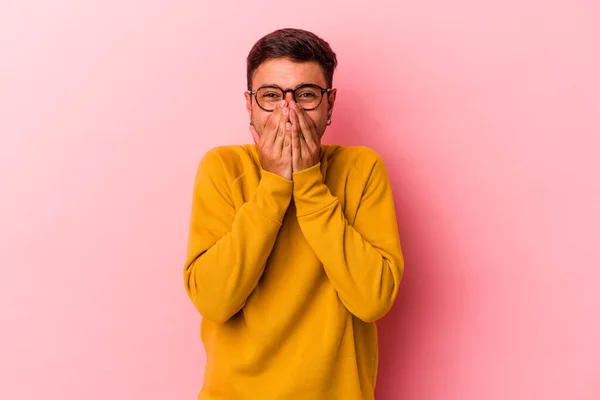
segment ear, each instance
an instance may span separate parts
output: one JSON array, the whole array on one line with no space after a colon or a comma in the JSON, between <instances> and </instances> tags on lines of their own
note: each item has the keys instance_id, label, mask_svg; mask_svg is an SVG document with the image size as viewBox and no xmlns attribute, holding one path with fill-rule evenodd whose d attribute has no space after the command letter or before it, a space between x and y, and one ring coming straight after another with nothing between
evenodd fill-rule
<instances>
[{"instance_id":1,"label":"ear","mask_svg":"<svg viewBox=\"0 0 600 400\"><path fill-rule=\"evenodd\" d=\"M333 110L336 98L337 90L338 89L332 89L330 93L329 91L328 98L328 115L332 115Z\"/></svg>"},{"instance_id":2,"label":"ear","mask_svg":"<svg viewBox=\"0 0 600 400\"><path fill-rule=\"evenodd\" d=\"M252 95L246 91L244 94L245 95L246 103L246 108L248 112L249 117L251 120L252 114Z\"/></svg>"}]
</instances>

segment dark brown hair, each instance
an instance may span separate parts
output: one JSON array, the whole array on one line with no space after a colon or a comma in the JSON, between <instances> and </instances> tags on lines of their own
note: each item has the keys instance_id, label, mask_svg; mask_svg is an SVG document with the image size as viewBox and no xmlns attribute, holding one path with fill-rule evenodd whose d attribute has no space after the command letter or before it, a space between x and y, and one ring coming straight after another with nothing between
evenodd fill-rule
<instances>
[{"instance_id":1,"label":"dark brown hair","mask_svg":"<svg viewBox=\"0 0 600 400\"><path fill-rule=\"evenodd\" d=\"M257 68L263 63L272 59L285 57L297 62L308 62L313 61L318 63L323 70L328 88L332 86L334 71L337 65L337 59L335 54L328 43L313 33L299 29L287 28L274 31L258 40L252 48L247 57L247 80L248 90L252 90L252 81L253 75Z\"/></svg>"}]
</instances>

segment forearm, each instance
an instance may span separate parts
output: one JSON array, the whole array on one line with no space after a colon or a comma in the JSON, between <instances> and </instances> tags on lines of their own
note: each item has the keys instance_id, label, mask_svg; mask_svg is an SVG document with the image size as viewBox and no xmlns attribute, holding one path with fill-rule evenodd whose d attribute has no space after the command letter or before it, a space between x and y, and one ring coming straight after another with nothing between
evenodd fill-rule
<instances>
[{"instance_id":1,"label":"forearm","mask_svg":"<svg viewBox=\"0 0 600 400\"><path fill-rule=\"evenodd\" d=\"M251 200L242 206L236 214L228 233L219 238L208 238L206 233L201 229L191 232L188 258L185 270L185 279L187 292L199 312L206 318L219 322L225 322L241 309L259 280L275 241L291 197L292 186L290 182L265 172L264 177ZM199 219L208 218L198 214ZM215 242L207 246L207 241Z\"/></svg>"},{"instance_id":2,"label":"forearm","mask_svg":"<svg viewBox=\"0 0 600 400\"><path fill-rule=\"evenodd\" d=\"M350 312L362 320L370 322L381 318L391 308L396 296L404 265L397 230L394 223L379 224L376 218L370 221L372 228L365 228L360 232L348 223L338 199L331 194L327 186L320 181L317 175L317 169L300 172L305 176L295 176L299 183L295 188L294 197L297 209L299 224L304 235L320 260L331 283L338 293L340 299ZM368 230L382 230L372 237L378 236L377 240L369 241L364 237ZM383 199L382 208L389 210L390 199ZM388 216L395 219L394 215Z\"/></svg>"},{"instance_id":3,"label":"forearm","mask_svg":"<svg viewBox=\"0 0 600 400\"><path fill-rule=\"evenodd\" d=\"M328 277L338 293L341 300L351 313L366 321L374 321L385 315L393 303L396 294L400 271L403 265L403 260L401 256L381 248L377 248L362 238L360 234L351 226L347 223L338 201L329 206L305 217L299 217L299 223L305 237L322 263ZM396 247L394 243L390 243L391 247Z\"/></svg>"}]
</instances>

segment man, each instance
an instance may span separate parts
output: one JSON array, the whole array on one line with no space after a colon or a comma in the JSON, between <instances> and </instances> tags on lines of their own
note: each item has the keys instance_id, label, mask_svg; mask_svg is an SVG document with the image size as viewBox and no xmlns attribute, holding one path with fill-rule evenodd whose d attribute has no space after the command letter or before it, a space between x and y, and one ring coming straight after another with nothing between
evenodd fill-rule
<instances>
[{"instance_id":1,"label":"man","mask_svg":"<svg viewBox=\"0 0 600 400\"><path fill-rule=\"evenodd\" d=\"M265 36L254 45L247 58L248 90L245 94L254 145L218 147L208 152L200 163L195 183L188 252L184 275L187 293L202 316L201 336L207 355L203 388L199 400L335 400L373 400L378 360L376 321L390 309L396 296L404 267L391 188L382 159L373 151L363 147L326 146L319 143L332 118L336 95L332 85L336 56L327 43L310 32L294 29L282 29Z\"/></svg>"}]
</instances>

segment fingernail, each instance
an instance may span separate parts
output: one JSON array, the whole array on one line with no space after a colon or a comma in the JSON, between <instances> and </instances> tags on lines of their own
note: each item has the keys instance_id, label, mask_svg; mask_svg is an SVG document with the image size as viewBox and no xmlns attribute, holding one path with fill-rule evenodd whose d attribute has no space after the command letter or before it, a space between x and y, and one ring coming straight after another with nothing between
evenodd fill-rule
<instances>
[{"instance_id":1,"label":"fingernail","mask_svg":"<svg viewBox=\"0 0 600 400\"><path fill-rule=\"evenodd\" d=\"M282 107L286 105L286 101L284 100L282 100L280 104L281 107L282 105Z\"/></svg>"},{"instance_id":2,"label":"fingernail","mask_svg":"<svg viewBox=\"0 0 600 400\"><path fill-rule=\"evenodd\" d=\"M285 107L283 107L283 114L286 115L288 114L289 110L289 108Z\"/></svg>"},{"instance_id":3,"label":"fingernail","mask_svg":"<svg viewBox=\"0 0 600 400\"><path fill-rule=\"evenodd\" d=\"M287 122L286 125L286 130L291 130L291 126L292 126L290 122Z\"/></svg>"}]
</instances>

